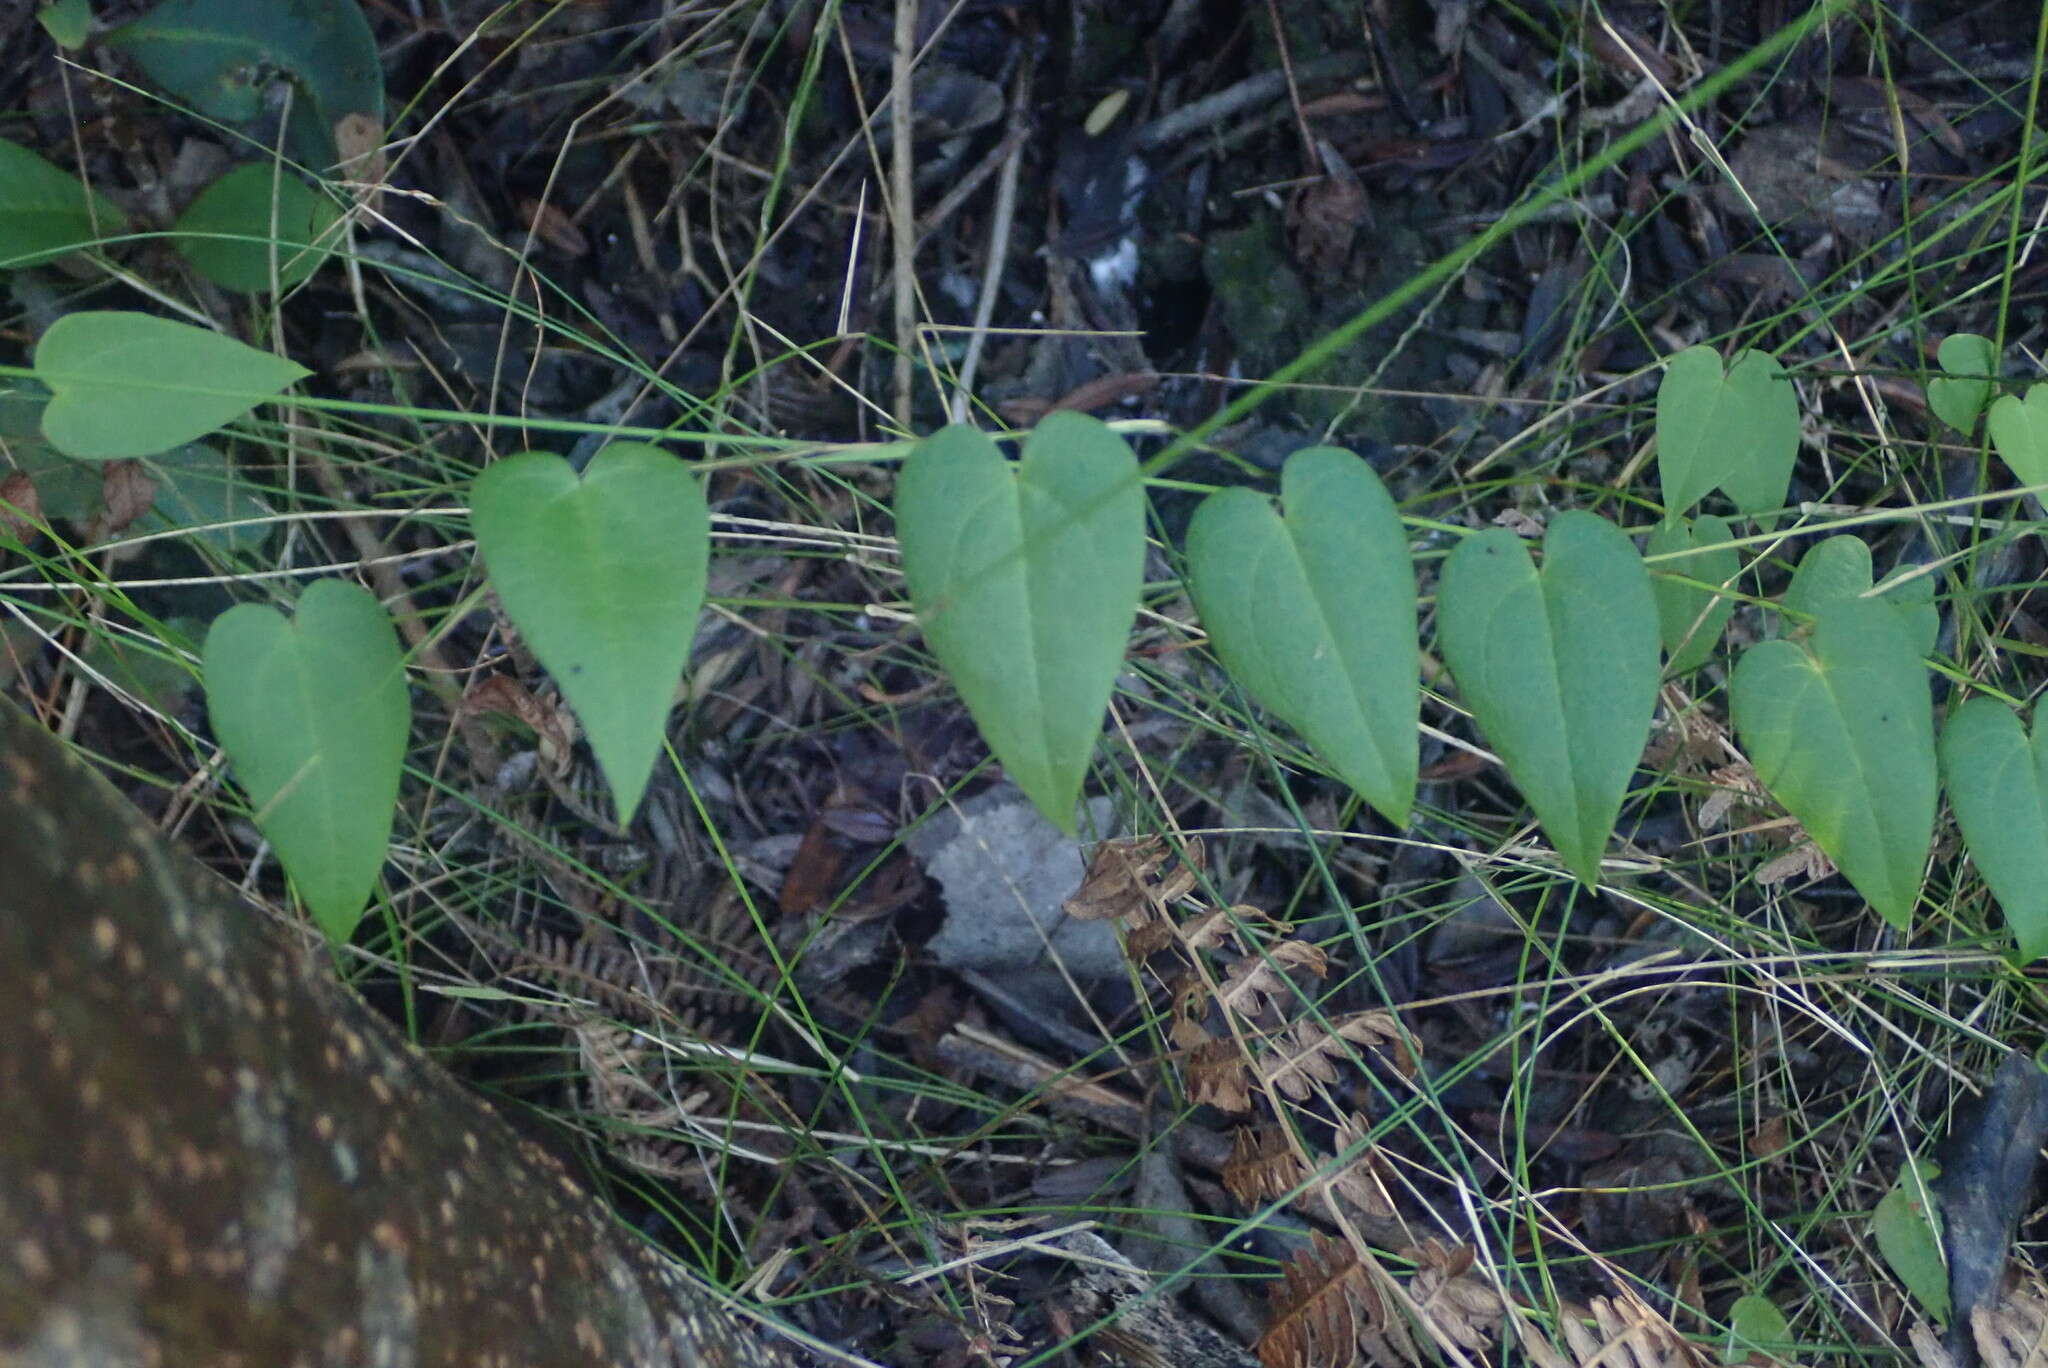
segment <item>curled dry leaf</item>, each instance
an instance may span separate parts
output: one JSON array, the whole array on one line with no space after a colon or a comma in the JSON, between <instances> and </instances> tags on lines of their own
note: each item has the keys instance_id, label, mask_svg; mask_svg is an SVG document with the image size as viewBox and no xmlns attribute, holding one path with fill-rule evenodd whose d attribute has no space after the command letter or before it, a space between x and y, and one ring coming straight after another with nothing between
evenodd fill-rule
<instances>
[{"instance_id":1,"label":"curled dry leaf","mask_svg":"<svg viewBox=\"0 0 2048 1368\"><path fill-rule=\"evenodd\" d=\"M546 705L517 679L509 675L499 674L487 677L472 685L464 695L463 708L466 713L500 712L510 715L535 733L540 761L544 771L558 779L566 776L573 764L576 729L563 707Z\"/></svg>"},{"instance_id":2,"label":"curled dry leaf","mask_svg":"<svg viewBox=\"0 0 2048 1368\"><path fill-rule=\"evenodd\" d=\"M1329 1186L1369 1216L1379 1220L1393 1220L1397 1212L1384 1181L1385 1162L1369 1140L1371 1125L1362 1113L1351 1112L1336 1126L1331 1148L1339 1154L1359 1149L1359 1157L1328 1178Z\"/></svg>"},{"instance_id":3,"label":"curled dry leaf","mask_svg":"<svg viewBox=\"0 0 2048 1368\"><path fill-rule=\"evenodd\" d=\"M1229 1112L1249 1111L1251 1103L1249 1071L1244 1058L1233 1039L1206 1040L1187 1052L1186 1077L1189 1100L1196 1105L1212 1105Z\"/></svg>"},{"instance_id":4,"label":"curled dry leaf","mask_svg":"<svg viewBox=\"0 0 2048 1368\"><path fill-rule=\"evenodd\" d=\"M1328 973L1327 955L1312 942L1290 940L1274 943L1259 954L1246 956L1231 965L1218 991L1218 1001L1225 1008L1247 1018L1257 1016L1264 1009L1282 1010L1295 994L1286 972L1301 968L1319 979Z\"/></svg>"},{"instance_id":5,"label":"curled dry leaf","mask_svg":"<svg viewBox=\"0 0 2048 1368\"><path fill-rule=\"evenodd\" d=\"M1242 1205L1249 1207L1284 1197L1296 1191L1307 1177L1307 1171L1284 1131L1275 1124L1239 1128L1234 1134L1232 1154L1220 1173L1226 1190Z\"/></svg>"},{"instance_id":6,"label":"curled dry leaf","mask_svg":"<svg viewBox=\"0 0 2048 1368\"><path fill-rule=\"evenodd\" d=\"M1434 1239L1425 1241L1409 1252L1418 1265L1408 1289L1419 1313L1440 1340L1446 1340L1467 1351L1477 1352L1488 1348L1498 1331L1507 1310L1505 1301L1492 1286L1472 1272L1476 1252L1469 1246L1447 1247Z\"/></svg>"},{"instance_id":7,"label":"curled dry leaf","mask_svg":"<svg viewBox=\"0 0 2048 1368\"><path fill-rule=\"evenodd\" d=\"M17 472L0 479L0 528L25 545L44 522L40 496L32 480L26 473Z\"/></svg>"},{"instance_id":8,"label":"curled dry leaf","mask_svg":"<svg viewBox=\"0 0 2048 1368\"><path fill-rule=\"evenodd\" d=\"M155 500L157 485L137 459L110 461L102 470L102 496L103 512L94 530L96 537L118 535L149 511Z\"/></svg>"}]
</instances>

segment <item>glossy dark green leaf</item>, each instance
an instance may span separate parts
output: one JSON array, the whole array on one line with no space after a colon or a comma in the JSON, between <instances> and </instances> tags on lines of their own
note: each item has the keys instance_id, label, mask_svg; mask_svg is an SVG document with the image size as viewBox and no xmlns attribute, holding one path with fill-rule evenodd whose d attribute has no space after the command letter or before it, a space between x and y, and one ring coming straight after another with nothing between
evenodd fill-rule
<instances>
[{"instance_id":1,"label":"glossy dark green leaf","mask_svg":"<svg viewBox=\"0 0 2048 1368\"><path fill-rule=\"evenodd\" d=\"M282 74L295 88L286 151L309 170L322 172L337 161L334 125L349 115L365 115L381 126L384 120L382 71L374 38L357 0L165 0L145 15L110 32L104 41L127 52L154 82L207 117L235 125L253 122L267 110L272 80Z\"/></svg>"},{"instance_id":2,"label":"glossy dark green leaf","mask_svg":"<svg viewBox=\"0 0 2048 1368\"><path fill-rule=\"evenodd\" d=\"M1544 540L1544 568L1538 573L1524 544L1502 528L1469 535L1445 561L1438 592L1438 642L1466 702L1565 863L1582 881L1593 885L1625 792L1647 740L1659 682L1658 617L1647 571L1626 535L1604 519L1575 509L1555 516Z\"/></svg>"},{"instance_id":3,"label":"glossy dark green leaf","mask_svg":"<svg viewBox=\"0 0 2048 1368\"><path fill-rule=\"evenodd\" d=\"M1419 701L1416 597L1411 559L1396 507L1370 466L1350 452L1326 447L1297 452L1287 461L1282 480L1284 521L1265 497L1245 488L1223 489L1205 499L1188 529L1189 584L1218 657L1245 691L1297 730L1342 778L1397 827L1406 826L1416 787Z\"/></svg>"},{"instance_id":4,"label":"glossy dark green leaf","mask_svg":"<svg viewBox=\"0 0 2048 1368\"><path fill-rule=\"evenodd\" d=\"M1144 572L1144 503L1140 475L1128 446L1101 422L1060 411L1037 426L1014 467L986 435L966 426L950 426L919 442L899 476L895 506L904 570L921 629L996 757L1046 818L1072 834L1079 792L1125 652Z\"/></svg>"}]
</instances>

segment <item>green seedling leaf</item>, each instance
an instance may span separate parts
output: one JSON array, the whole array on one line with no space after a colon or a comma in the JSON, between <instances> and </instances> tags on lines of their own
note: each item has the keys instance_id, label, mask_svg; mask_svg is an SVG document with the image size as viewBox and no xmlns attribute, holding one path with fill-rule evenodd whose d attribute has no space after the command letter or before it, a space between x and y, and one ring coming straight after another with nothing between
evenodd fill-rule
<instances>
[{"instance_id":1,"label":"green seedling leaf","mask_svg":"<svg viewBox=\"0 0 2048 1368\"><path fill-rule=\"evenodd\" d=\"M1941 766L1956 819L1976 867L1998 899L2016 939L2023 962L2048 956L2048 728L2038 721L2031 741L2013 711L1992 699L1980 698L1963 703L1948 719L1939 742Z\"/></svg>"},{"instance_id":2,"label":"green seedling leaf","mask_svg":"<svg viewBox=\"0 0 2048 1368\"><path fill-rule=\"evenodd\" d=\"M188 530L192 539L206 544L222 555L252 552L268 539L272 527L267 524L224 526L266 516L272 511L247 479L216 448L196 442L144 460L144 468L157 485L153 505L135 523L129 535Z\"/></svg>"},{"instance_id":3,"label":"green seedling leaf","mask_svg":"<svg viewBox=\"0 0 2048 1368\"><path fill-rule=\"evenodd\" d=\"M12 142L0 140L0 269L18 269L84 248L127 230L127 221L119 209L104 197L88 189L79 178Z\"/></svg>"},{"instance_id":4,"label":"green seedling leaf","mask_svg":"<svg viewBox=\"0 0 2048 1368\"><path fill-rule=\"evenodd\" d=\"M1784 503L1801 435L1796 393L1774 357L1752 349L1741 352L1724 374L1719 353L1702 344L1672 356L1657 396L1656 429L1659 475L1668 518L1683 514L1715 488L1722 489L1743 513L1753 516L1780 508Z\"/></svg>"},{"instance_id":5,"label":"green seedling leaf","mask_svg":"<svg viewBox=\"0 0 2048 1368\"><path fill-rule=\"evenodd\" d=\"M1544 541L1544 567L1538 573L1524 544L1503 528L1469 535L1447 558L1438 587L1438 633L1444 658L1487 737L1569 869L1591 887L1626 790L1647 740L1659 682L1658 615L1647 572L1626 534L1601 517L1572 509L1553 518Z\"/></svg>"},{"instance_id":6,"label":"green seedling leaf","mask_svg":"<svg viewBox=\"0 0 2048 1368\"><path fill-rule=\"evenodd\" d=\"M49 0L38 13L38 22L59 46L71 51L82 48L89 39L92 19L89 0Z\"/></svg>"},{"instance_id":7,"label":"green seedling leaf","mask_svg":"<svg viewBox=\"0 0 2048 1368\"><path fill-rule=\"evenodd\" d=\"M658 755L703 603L708 568L709 515L701 485L688 465L670 453L647 444L618 442L599 451L580 480L568 462L552 454L528 452L498 461L476 478L470 519L491 581L511 619L574 709L613 793L621 827L632 821Z\"/></svg>"},{"instance_id":8,"label":"green seedling leaf","mask_svg":"<svg viewBox=\"0 0 2048 1368\"><path fill-rule=\"evenodd\" d=\"M134 312L89 312L66 315L50 327L36 348L33 369L52 396L42 416L43 435L60 451L77 459L106 460L152 455L182 445L222 427L311 373L298 365L214 332Z\"/></svg>"},{"instance_id":9,"label":"green seedling leaf","mask_svg":"<svg viewBox=\"0 0 2048 1368\"><path fill-rule=\"evenodd\" d=\"M1817 617L1830 603L1866 597L1873 586L1873 563L1868 544L1853 535L1842 534L1817 542L1805 553L1782 597L1782 606L1803 619ZM1873 599L1891 606L1899 615L1917 654L1930 654L1939 638L1940 616L1934 601L1935 584L1931 575L1921 573L1899 581Z\"/></svg>"},{"instance_id":10,"label":"green seedling leaf","mask_svg":"<svg viewBox=\"0 0 2048 1368\"><path fill-rule=\"evenodd\" d=\"M353 583L327 578L307 588L290 623L271 607L244 603L214 621L203 648L203 673L211 725L251 803L253 815L321 929L338 945L352 934L385 856L412 717L403 661L391 622L373 595Z\"/></svg>"},{"instance_id":11,"label":"green seedling leaf","mask_svg":"<svg viewBox=\"0 0 2048 1368\"><path fill-rule=\"evenodd\" d=\"M1941 1169L1929 1160L1908 1160L1896 1184L1880 1201L1873 1216L1873 1230L1880 1253L1923 1310L1936 1322L1945 1325L1951 1314L1949 1276L1942 1254L1938 1204L1930 1185Z\"/></svg>"},{"instance_id":12,"label":"green seedling leaf","mask_svg":"<svg viewBox=\"0 0 2048 1368\"><path fill-rule=\"evenodd\" d=\"M997 759L1047 819L1072 835L1080 789L1123 658L1144 572L1144 500L1137 466L1125 443L1098 420L1062 411L1045 419L1028 439L1014 469L989 437L967 426L949 426L918 443L899 477L895 506L905 577L924 634Z\"/></svg>"},{"instance_id":13,"label":"green seedling leaf","mask_svg":"<svg viewBox=\"0 0 2048 1368\"><path fill-rule=\"evenodd\" d=\"M1775 1303L1761 1294L1752 1293L1739 1298L1729 1309L1729 1333L1722 1345L1720 1359L1723 1364L1744 1363L1753 1352L1769 1353L1765 1346L1782 1346L1791 1339L1789 1324Z\"/></svg>"},{"instance_id":14,"label":"green seedling leaf","mask_svg":"<svg viewBox=\"0 0 2048 1368\"><path fill-rule=\"evenodd\" d=\"M1930 380L1927 390L1929 406L1939 419L1959 430L1968 432L1990 398L1997 369L1996 349L1991 339L1976 334L1958 333L1946 337L1938 346L1937 357L1945 375Z\"/></svg>"},{"instance_id":15,"label":"green seedling leaf","mask_svg":"<svg viewBox=\"0 0 2048 1368\"><path fill-rule=\"evenodd\" d=\"M326 248L314 246L334 227L340 214L333 202L291 174L267 164L248 164L232 170L208 187L179 219L173 231L175 247L200 274L225 288L252 294L272 289L272 259L276 260L276 283L283 289L310 277L326 258Z\"/></svg>"},{"instance_id":16,"label":"green seedling leaf","mask_svg":"<svg viewBox=\"0 0 2048 1368\"><path fill-rule=\"evenodd\" d=\"M1762 643L1745 652L1731 677L1732 722L1760 780L1885 919L1903 931L1910 923L1932 834L1938 786L1927 672L1905 624L1894 607L1873 599L1844 599L1825 605L1805 642L1782 639Z\"/></svg>"},{"instance_id":17,"label":"green seedling leaf","mask_svg":"<svg viewBox=\"0 0 2048 1368\"><path fill-rule=\"evenodd\" d=\"M2048 385L2036 384L2029 387L2024 400L2014 395L2004 395L1991 405L1988 431L1997 453L2023 486L2048 485Z\"/></svg>"},{"instance_id":18,"label":"green seedling leaf","mask_svg":"<svg viewBox=\"0 0 2048 1368\"><path fill-rule=\"evenodd\" d=\"M1737 602L1729 593L1717 593L1698 585L1726 585L1740 573L1740 555L1734 547L1725 545L1732 537L1726 522L1709 514L1696 520L1668 519L1650 533L1646 547L1652 556L1684 552L1698 552L1658 566L1652 580L1662 638L1668 658L1667 672L1674 675L1691 672L1711 658Z\"/></svg>"},{"instance_id":19,"label":"green seedling leaf","mask_svg":"<svg viewBox=\"0 0 2048 1368\"><path fill-rule=\"evenodd\" d=\"M1396 508L1371 466L1350 452L1324 446L1295 453L1282 474L1285 522L1265 497L1245 488L1224 489L1206 498L1191 523L1187 540L1191 591L1218 657L1246 692L1300 732L1335 771L1398 828L1407 824L1416 786L1419 705L1416 597L1411 559Z\"/></svg>"},{"instance_id":20,"label":"green seedling leaf","mask_svg":"<svg viewBox=\"0 0 2048 1368\"><path fill-rule=\"evenodd\" d=\"M349 114L369 116L381 126L384 118L382 74L373 37L357 0L166 0L149 13L108 33L105 41L128 52L155 82L202 114L231 124L251 123L266 111L273 83L280 75L293 84L295 96L288 123L288 153L310 170L321 171L337 162L334 126Z\"/></svg>"}]
</instances>

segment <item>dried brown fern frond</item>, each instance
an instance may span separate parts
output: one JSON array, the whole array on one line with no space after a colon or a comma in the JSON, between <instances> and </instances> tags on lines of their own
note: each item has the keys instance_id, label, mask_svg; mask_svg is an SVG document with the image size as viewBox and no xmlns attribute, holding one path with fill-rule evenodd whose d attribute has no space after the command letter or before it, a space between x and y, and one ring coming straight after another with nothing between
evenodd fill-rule
<instances>
[{"instance_id":1,"label":"dried brown fern frond","mask_svg":"<svg viewBox=\"0 0 2048 1368\"><path fill-rule=\"evenodd\" d=\"M1325 1183L1367 1215L1377 1220L1396 1219L1397 1210L1387 1189L1383 1175L1384 1162L1368 1139L1372 1126L1362 1114L1353 1112L1339 1122L1333 1134L1332 1149L1339 1154L1359 1149L1357 1158L1326 1178Z\"/></svg>"},{"instance_id":2,"label":"dried brown fern frond","mask_svg":"<svg viewBox=\"0 0 2048 1368\"><path fill-rule=\"evenodd\" d=\"M1228 1038L1206 1040L1187 1052L1185 1070L1189 1100L1196 1105L1208 1104L1230 1112L1247 1112L1251 1106L1251 1078L1249 1066L1236 1042Z\"/></svg>"},{"instance_id":3,"label":"dried brown fern frond","mask_svg":"<svg viewBox=\"0 0 2048 1368\"><path fill-rule=\"evenodd\" d=\"M1477 1258L1471 1246L1449 1247L1431 1238L1409 1251L1418 1268L1407 1286L1417 1314L1436 1332L1438 1337L1474 1354L1488 1349L1499 1331L1508 1308L1496 1289L1472 1272Z\"/></svg>"},{"instance_id":4,"label":"dried brown fern frond","mask_svg":"<svg viewBox=\"0 0 2048 1368\"><path fill-rule=\"evenodd\" d=\"M1258 954L1248 955L1231 964L1217 990L1218 1004L1248 1020L1269 1009L1281 1013L1293 998L1293 987L1286 973L1300 968L1318 978L1328 975L1328 958L1319 946L1307 941L1291 940L1274 943Z\"/></svg>"},{"instance_id":5,"label":"dried brown fern frond","mask_svg":"<svg viewBox=\"0 0 2048 1368\"><path fill-rule=\"evenodd\" d=\"M1310 1248L1295 1255L1270 1293L1273 1314L1255 1349L1265 1368L1351 1368L1360 1361L1361 1338L1387 1325L1387 1304L1371 1273L1349 1245L1315 1231Z\"/></svg>"},{"instance_id":6,"label":"dried brown fern frond","mask_svg":"<svg viewBox=\"0 0 2048 1368\"><path fill-rule=\"evenodd\" d=\"M1336 1083L1348 1043L1387 1051L1403 1075L1413 1075L1414 1062L1394 1014L1386 1009L1370 1009L1327 1022L1305 1019L1298 1021L1277 1039L1272 1052L1259 1061L1259 1073L1265 1083L1290 1098L1302 1101L1312 1093L1316 1084L1329 1085Z\"/></svg>"},{"instance_id":7,"label":"dried brown fern frond","mask_svg":"<svg viewBox=\"0 0 2048 1368\"><path fill-rule=\"evenodd\" d=\"M1594 1298L1586 1310L1563 1306L1556 1332L1565 1342L1562 1347L1525 1322L1520 1325L1521 1348L1542 1368L1709 1368L1715 1361L1705 1350L1685 1338L1653 1308L1634 1298Z\"/></svg>"},{"instance_id":8,"label":"dried brown fern frond","mask_svg":"<svg viewBox=\"0 0 2048 1368\"><path fill-rule=\"evenodd\" d=\"M1232 1154L1220 1172L1224 1186L1235 1200L1248 1207L1279 1199L1295 1192L1307 1178L1307 1171L1284 1131L1274 1123L1239 1129L1234 1134Z\"/></svg>"}]
</instances>

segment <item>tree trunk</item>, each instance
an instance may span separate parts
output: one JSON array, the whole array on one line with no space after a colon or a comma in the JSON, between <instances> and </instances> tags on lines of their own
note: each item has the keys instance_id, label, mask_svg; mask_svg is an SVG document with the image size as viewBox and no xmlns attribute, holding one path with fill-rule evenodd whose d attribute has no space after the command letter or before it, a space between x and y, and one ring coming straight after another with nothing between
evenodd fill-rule
<instances>
[{"instance_id":1,"label":"tree trunk","mask_svg":"<svg viewBox=\"0 0 2048 1368\"><path fill-rule=\"evenodd\" d=\"M13 706L0 698L0 1363L30 1365L612 1364L776 1368L785 1361L744 1331L740 1316L612 1220L559 1166L416 1051L333 975L329 965L189 858L168 848L133 806Z\"/></svg>"}]
</instances>

